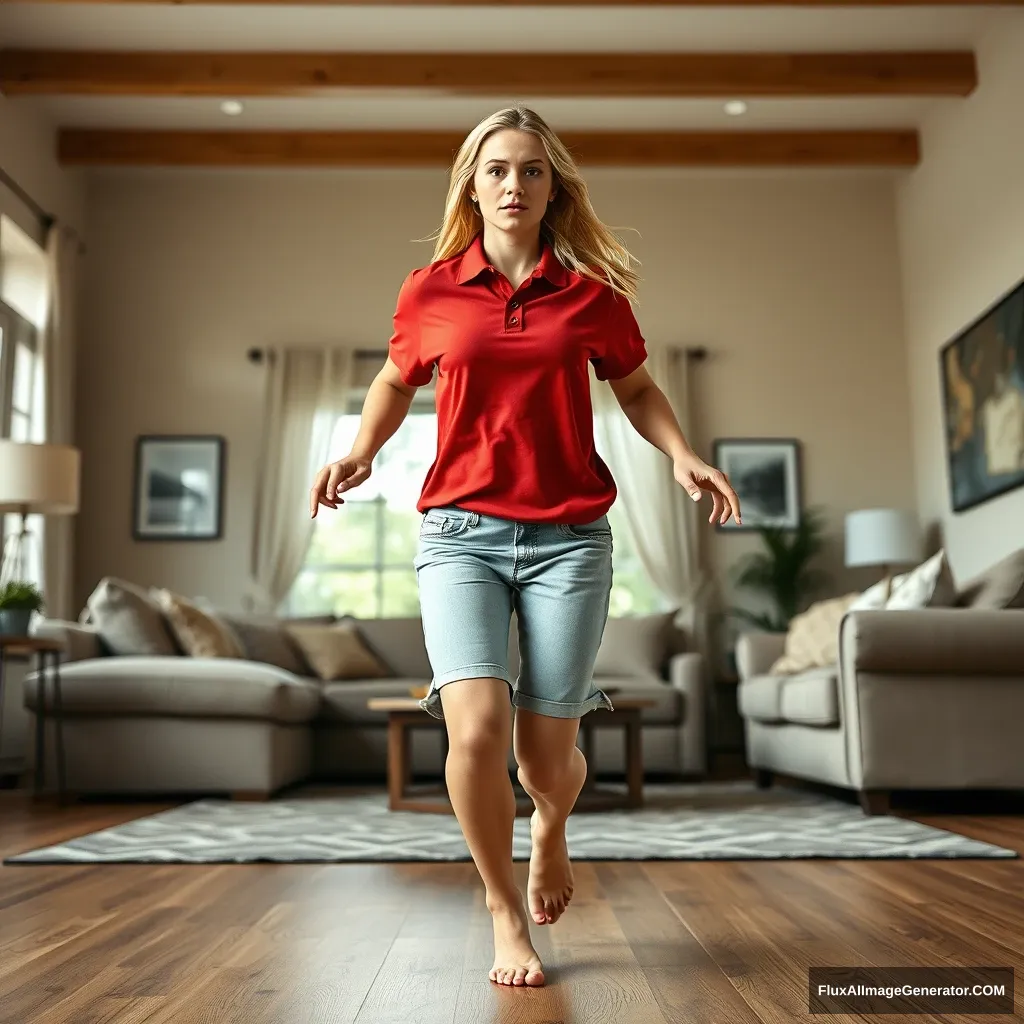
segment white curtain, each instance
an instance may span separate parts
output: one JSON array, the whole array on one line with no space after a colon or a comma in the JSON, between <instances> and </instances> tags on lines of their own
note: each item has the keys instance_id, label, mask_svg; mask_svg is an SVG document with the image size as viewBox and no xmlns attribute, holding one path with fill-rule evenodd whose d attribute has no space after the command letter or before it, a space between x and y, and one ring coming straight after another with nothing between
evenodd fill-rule
<instances>
[{"instance_id":1,"label":"white curtain","mask_svg":"<svg viewBox=\"0 0 1024 1024\"><path fill-rule=\"evenodd\" d=\"M263 439L259 472L252 566L254 591L250 605L270 614L276 611L288 593L301 568L313 535L314 523L309 514L309 493L316 471L337 454L329 452L330 442L338 417L344 413L346 399L353 380L354 352L346 348L285 348L268 352L268 376Z\"/></svg>"},{"instance_id":2,"label":"white curtain","mask_svg":"<svg viewBox=\"0 0 1024 1024\"><path fill-rule=\"evenodd\" d=\"M700 511L707 503L695 503L674 477L672 464L666 455L640 436L621 409L609 385L592 377L592 393L595 421L595 444L615 479L629 539L651 581L670 607L679 607L676 624L687 631L696 649L706 650L706 627L702 596L704 582L699 563ZM685 351L664 347L650 348L646 366L652 379L668 398L685 437L691 441L688 360Z\"/></svg>"},{"instance_id":3,"label":"white curtain","mask_svg":"<svg viewBox=\"0 0 1024 1024\"><path fill-rule=\"evenodd\" d=\"M45 442L74 444L74 408L76 292L78 280L79 240L72 230L54 223L48 230L45 247L47 263L47 302L45 318L40 336L43 383L43 429ZM74 517L54 516L46 519L42 532L43 574L47 616L57 618L77 618L72 608L74 561Z\"/></svg>"}]
</instances>

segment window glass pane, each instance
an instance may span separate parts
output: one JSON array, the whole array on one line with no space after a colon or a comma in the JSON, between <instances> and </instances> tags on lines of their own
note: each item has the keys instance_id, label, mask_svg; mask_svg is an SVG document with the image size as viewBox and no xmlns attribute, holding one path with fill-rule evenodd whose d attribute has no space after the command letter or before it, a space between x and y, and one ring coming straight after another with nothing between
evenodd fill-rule
<instances>
[{"instance_id":1,"label":"window glass pane","mask_svg":"<svg viewBox=\"0 0 1024 1024\"><path fill-rule=\"evenodd\" d=\"M419 594L415 570L400 570L390 569L383 573L383 599L381 613L382 617L414 617L420 614Z\"/></svg>"},{"instance_id":2,"label":"window glass pane","mask_svg":"<svg viewBox=\"0 0 1024 1024\"><path fill-rule=\"evenodd\" d=\"M15 349L15 359L13 389L13 407L21 412L28 413L31 409L31 402L33 391L33 372L35 360L34 353L26 345L18 344Z\"/></svg>"},{"instance_id":3,"label":"window glass pane","mask_svg":"<svg viewBox=\"0 0 1024 1024\"><path fill-rule=\"evenodd\" d=\"M321 507L317 514L316 525L305 565L325 565L329 566L352 565L364 566L377 564L376 542L378 531L378 508L375 502L357 501L346 497L346 502L337 509Z\"/></svg>"},{"instance_id":4,"label":"window glass pane","mask_svg":"<svg viewBox=\"0 0 1024 1024\"><path fill-rule=\"evenodd\" d=\"M11 417L11 439L17 442L28 442L31 440L30 435L30 421L28 415L20 411L14 410Z\"/></svg>"},{"instance_id":5,"label":"window glass pane","mask_svg":"<svg viewBox=\"0 0 1024 1024\"><path fill-rule=\"evenodd\" d=\"M609 617L648 614L665 609L666 603L651 582L627 535L624 515L616 500L608 514L613 533L613 582L610 597Z\"/></svg>"},{"instance_id":6,"label":"window glass pane","mask_svg":"<svg viewBox=\"0 0 1024 1024\"><path fill-rule=\"evenodd\" d=\"M314 570L302 570L290 595L289 614L294 615L319 614L350 615L369 618L378 616L378 575L377 571L325 572Z\"/></svg>"}]
</instances>

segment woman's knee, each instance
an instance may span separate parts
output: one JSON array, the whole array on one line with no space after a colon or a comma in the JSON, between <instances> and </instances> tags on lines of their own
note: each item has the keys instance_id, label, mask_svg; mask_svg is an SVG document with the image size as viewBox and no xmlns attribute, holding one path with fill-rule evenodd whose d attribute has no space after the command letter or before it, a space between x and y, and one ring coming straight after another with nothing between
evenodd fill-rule
<instances>
[{"instance_id":1,"label":"woman's knee","mask_svg":"<svg viewBox=\"0 0 1024 1024\"><path fill-rule=\"evenodd\" d=\"M500 754L502 759L506 758L511 736L511 708L508 696L508 684L503 680L492 678L459 680L444 685L440 690L448 737L449 751L457 756L480 759Z\"/></svg>"}]
</instances>

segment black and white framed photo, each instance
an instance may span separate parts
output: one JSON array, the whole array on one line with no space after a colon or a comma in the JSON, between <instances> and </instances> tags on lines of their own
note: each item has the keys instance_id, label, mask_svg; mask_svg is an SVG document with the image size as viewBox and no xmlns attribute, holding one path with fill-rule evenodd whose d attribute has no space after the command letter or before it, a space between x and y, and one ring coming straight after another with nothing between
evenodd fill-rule
<instances>
[{"instance_id":1,"label":"black and white framed photo","mask_svg":"<svg viewBox=\"0 0 1024 1024\"><path fill-rule=\"evenodd\" d=\"M225 440L221 437L202 435L144 435L137 438L134 492L134 538L140 540L217 540L222 536Z\"/></svg>"},{"instance_id":2,"label":"black and white framed photo","mask_svg":"<svg viewBox=\"0 0 1024 1024\"><path fill-rule=\"evenodd\" d=\"M794 439L756 438L725 438L714 441L713 465L727 475L740 502L743 525L738 527L733 519L717 528L722 531L756 530L762 527L795 528L799 525L801 514L800 444Z\"/></svg>"}]
</instances>

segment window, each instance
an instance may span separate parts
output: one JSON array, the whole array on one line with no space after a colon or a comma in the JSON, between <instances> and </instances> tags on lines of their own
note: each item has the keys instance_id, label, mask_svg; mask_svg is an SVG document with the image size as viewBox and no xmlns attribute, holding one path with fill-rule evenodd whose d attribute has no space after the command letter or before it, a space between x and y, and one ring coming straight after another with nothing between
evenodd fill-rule
<instances>
[{"instance_id":1,"label":"window","mask_svg":"<svg viewBox=\"0 0 1024 1024\"><path fill-rule=\"evenodd\" d=\"M413 565L421 516L415 507L425 477L435 457L437 422L432 391L422 388L402 425L378 453L370 479L345 495L345 504L336 510L320 509L306 560L282 609L286 615L347 614L362 618L419 616L419 592ZM614 534L613 581L609 615L647 614L665 606L628 541L623 514L617 500L608 514ZM363 391L354 395L346 415L339 419L332 438L331 452L348 452L359 428Z\"/></svg>"},{"instance_id":2,"label":"window","mask_svg":"<svg viewBox=\"0 0 1024 1024\"><path fill-rule=\"evenodd\" d=\"M435 457L437 424L432 391L421 389L401 426L379 452L368 480L345 496L345 504L336 510L321 508L304 565L288 597L286 614L296 615L328 613L353 615L361 618L417 616L420 612L414 562L420 517L415 505L427 472ZM358 431L364 392L355 392L346 414L339 419L332 438L331 452L349 452Z\"/></svg>"},{"instance_id":3,"label":"window","mask_svg":"<svg viewBox=\"0 0 1024 1024\"><path fill-rule=\"evenodd\" d=\"M39 443L45 440L44 376L39 335L46 302L46 278L45 257L41 249L9 219L0 218L0 438L23 442ZM33 514L27 517L26 525L30 535L24 554L23 576L28 580L43 586L43 516ZM4 542L21 529L21 515L9 514L0 517Z\"/></svg>"}]
</instances>

